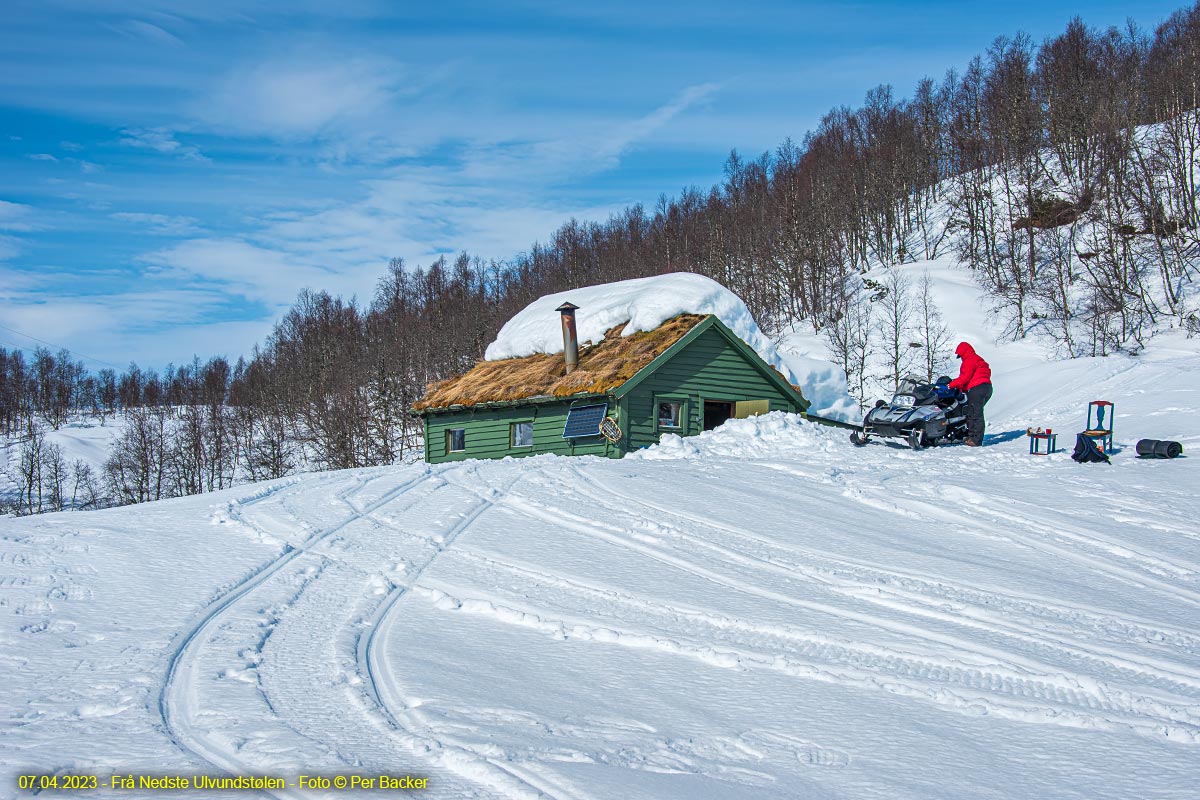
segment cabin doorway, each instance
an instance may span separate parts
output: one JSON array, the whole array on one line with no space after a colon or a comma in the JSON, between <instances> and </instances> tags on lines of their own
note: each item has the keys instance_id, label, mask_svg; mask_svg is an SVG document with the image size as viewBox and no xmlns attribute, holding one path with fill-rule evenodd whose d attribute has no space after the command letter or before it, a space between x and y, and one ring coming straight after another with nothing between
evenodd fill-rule
<instances>
[{"instance_id":1,"label":"cabin doorway","mask_svg":"<svg viewBox=\"0 0 1200 800\"><path fill-rule=\"evenodd\" d=\"M715 428L734 416L734 405L732 402L704 400L704 407L703 430L710 430Z\"/></svg>"}]
</instances>

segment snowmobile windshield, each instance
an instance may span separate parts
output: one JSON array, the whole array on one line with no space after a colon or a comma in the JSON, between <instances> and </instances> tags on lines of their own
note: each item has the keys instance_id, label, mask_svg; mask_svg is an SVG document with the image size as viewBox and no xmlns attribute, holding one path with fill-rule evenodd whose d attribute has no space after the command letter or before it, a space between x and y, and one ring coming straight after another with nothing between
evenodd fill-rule
<instances>
[{"instance_id":1,"label":"snowmobile windshield","mask_svg":"<svg viewBox=\"0 0 1200 800\"><path fill-rule=\"evenodd\" d=\"M920 395L924 394L921 390L921 385L918 379L911 376L906 376L900 380L897 386L891 405L895 407L910 408L921 403Z\"/></svg>"},{"instance_id":2,"label":"snowmobile windshield","mask_svg":"<svg viewBox=\"0 0 1200 800\"><path fill-rule=\"evenodd\" d=\"M912 407L936 403L937 398L934 385L924 381L920 378L915 376L905 376L899 383L891 405L898 407Z\"/></svg>"}]
</instances>

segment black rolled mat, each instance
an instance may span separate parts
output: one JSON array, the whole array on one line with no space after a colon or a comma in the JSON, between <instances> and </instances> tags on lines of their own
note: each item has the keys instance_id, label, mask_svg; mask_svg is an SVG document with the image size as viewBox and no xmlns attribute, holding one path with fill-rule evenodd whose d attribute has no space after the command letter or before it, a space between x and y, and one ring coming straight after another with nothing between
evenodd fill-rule
<instances>
[{"instance_id":1,"label":"black rolled mat","mask_svg":"<svg viewBox=\"0 0 1200 800\"><path fill-rule=\"evenodd\" d=\"M1137 442L1136 451L1139 457L1147 458L1175 458L1183 454L1183 446L1178 442L1165 440L1143 439Z\"/></svg>"}]
</instances>

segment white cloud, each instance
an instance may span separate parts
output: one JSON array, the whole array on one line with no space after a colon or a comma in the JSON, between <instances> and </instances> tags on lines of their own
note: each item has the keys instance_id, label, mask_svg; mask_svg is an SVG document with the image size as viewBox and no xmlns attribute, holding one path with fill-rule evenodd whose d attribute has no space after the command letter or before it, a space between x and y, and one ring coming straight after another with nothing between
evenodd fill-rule
<instances>
[{"instance_id":1,"label":"white cloud","mask_svg":"<svg viewBox=\"0 0 1200 800\"><path fill-rule=\"evenodd\" d=\"M29 300L33 295L31 293L44 289L47 283L46 275L11 269L0 266L0 299L8 302L21 299ZM4 237L0 236L0 250L3 246ZM2 316L4 309L0 307L0 316Z\"/></svg>"},{"instance_id":2,"label":"white cloud","mask_svg":"<svg viewBox=\"0 0 1200 800\"><path fill-rule=\"evenodd\" d=\"M150 253L139 259L149 267L147 274L148 279L192 282L197 285L214 286L226 295L234 295L275 307L290 302L301 288L327 289L335 282L333 273L309 263L301 256L261 247L236 239L203 238L187 240L173 246Z\"/></svg>"},{"instance_id":3,"label":"white cloud","mask_svg":"<svg viewBox=\"0 0 1200 800\"><path fill-rule=\"evenodd\" d=\"M131 128L122 130L121 144L139 148L149 149L166 154L175 155L185 159L201 161L209 160L194 146L181 144L175 137L175 133L169 129L164 127L154 128Z\"/></svg>"},{"instance_id":4,"label":"white cloud","mask_svg":"<svg viewBox=\"0 0 1200 800\"><path fill-rule=\"evenodd\" d=\"M24 325L58 326L54 339L113 360L164 363L154 352L176 360L194 350L217 351L217 342L186 338L220 333L232 355L246 352L270 330L270 323L305 287L369 300L389 258L399 255L411 265L427 265L441 253L464 251L487 258L507 258L548 237L569 218L602 219L630 201L606 192L601 203L580 192L584 177L614 167L632 148L666 133L717 89L711 83L689 87L662 103L643 103L644 114L570 110L531 114L505 108L477 109L445 105L444 88L429 89L449 68L416 76L387 58L264 61L226 74L189 111L192 118L165 125L123 128L120 144L176 158L207 160L179 131L225 135L225 146L243 147L261 157L237 163L237 187L215 180L217 170L196 170L190 185L167 192L153 185L137 195L141 210L104 209L107 224L125 232L175 238L133 260L129 281L140 290L69 299L43 288L38 297L54 296L57 310L78 320L71 328L35 303L17 303ZM230 222L237 227L213 234L214 227ZM194 208L222 209L210 218ZM236 319L216 326L210 319Z\"/></svg>"},{"instance_id":5,"label":"white cloud","mask_svg":"<svg viewBox=\"0 0 1200 800\"><path fill-rule=\"evenodd\" d=\"M223 301L222 293L209 289L156 289L83 297L57 296L52 303L34 302L29 296L7 305L0 317L5 325L24 331L34 331L50 341L87 340L105 328L121 327L129 331L157 330L163 324L184 324L200 320L205 313L219 307ZM113 326L113 320L120 320L119 325Z\"/></svg>"},{"instance_id":6,"label":"white cloud","mask_svg":"<svg viewBox=\"0 0 1200 800\"><path fill-rule=\"evenodd\" d=\"M183 41L160 26L139 19L130 19L109 27L114 30L129 37L143 40L153 44L175 46L184 46Z\"/></svg>"},{"instance_id":7,"label":"white cloud","mask_svg":"<svg viewBox=\"0 0 1200 800\"><path fill-rule=\"evenodd\" d=\"M569 218L602 219L625 204L584 204L547 191L547 186L561 180L613 166L623 153L711 95L715 85L693 86L644 116L603 126L591 139L547 141L528 149L478 147L468 151L462 161L433 166L408 164L382 169L379 176L359 182L364 195L351 201L325 202L322 207L274 212L264 216L241 237L196 237L142 256L151 279L169 281L191 280L220 286L230 294L281 309L291 303L300 289L307 287L368 299L389 258L399 256L411 265L428 264L441 253L465 251L485 257L507 258L526 249L536 240L545 240ZM180 222L165 216L124 212L111 216L161 232Z\"/></svg>"},{"instance_id":8,"label":"white cloud","mask_svg":"<svg viewBox=\"0 0 1200 800\"><path fill-rule=\"evenodd\" d=\"M52 154L44 153L37 153L26 156L30 159L33 160L53 162L57 162L59 159Z\"/></svg>"},{"instance_id":9,"label":"white cloud","mask_svg":"<svg viewBox=\"0 0 1200 800\"><path fill-rule=\"evenodd\" d=\"M27 233L44 228L33 219L34 211L32 207L26 205L0 200L0 231L6 231L10 233ZM16 236L0 234L0 261L6 261L14 259L24 251L24 241ZM4 283L12 279L11 274L4 276L5 280L0 283Z\"/></svg>"},{"instance_id":10,"label":"white cloud","mask_svg":"<svg viewBox=\"0 0 1200 800\"><path fill-rule=\"evenodd\" d=\"M20 240L10 236L0 235L0 261L4 261L12 259L16 257L21 253ZM4 292L1 288L0 292Z\"/></svg>"},{"instance_id":11,"label":"white cloud","mask_svg":"<svg viewBox=\"0 0 1200 800\"><path fill-rule=\"evenodd\" d=\"M705 83L687 88L667 103L648 114L626 125L620 126L613 137L602 144L597 153L605 162L605 166L615 166L617 161L634 143L647 138L668 124L685 111L705 101L721 87L715 83Z\"/></svg>"},{"instance_id":12,"label":"white cloud","mask_svg":"<svg viewBox=\"0 0 1200 800\"><path fill-rule=\"evenodd\" d=\"M402 65L389 60L369 58L321 59L310 55L302 59L268 62L236 70L226 76L205 101L193 109L201 121L220 129L242 134L276 136L284 138L315 136L335 126L344 129L373 118L388 108L401 89L400 82L404 72Z\"/></svg>"},{"instance_id":13,"label":"white cloud","mask_svg":"<svg viewBox=\"0 0 1200 800\"><path fill-rule=\"evenodd\" d=\"M193 217L183 216L175 216L153 213L129 212L114 212L108 216L117 221L130 223L139 227L139 229L152 234L161 235L183 236L193 234L200 231L199 221Z\"/></svg>"},{"instance_id":14,"label":"white cloud","mask_svg":"<svg viewBox=\"0 0 1200 800\"><path fill-rule=\"evenodd\" d=\"M591 120L580 130L559 128L554 136L521 143L503 142L499 143L479 142L471 147L463 173L473 180L492 182L512 179L514 183L534 181L555 182L562 180L574 181L597 172L615 168L631 147L656 135L682 114L705 101L718 90L719 84L707 83L686 88L668 102L637 118L601 121Z\"/></svg>"},{"instance_id":15,"label":"white cloud","mask_svg":"<svg viewBox=\"0 0 1200 800\"><path fill-rule=\"evenodd\" d=\"M365 277L358 291L361 295L371 289L390 257L400 256L409 264L426 264L443 252L465 251L488 258L506 258L527 249L536 239L544 239L571 216L584 217L605 216L615 208L590 206L542 197L538 185L521 186L516 176L508 185L487 185L466 179L458 168L405 167L388 170L382 177L363 182L366 194L360 199L319 210L276 215L254 235L257 242L273 249L292 253L306 262L325 265L340 273Z\"/></svg>"},{"instance_id":16,"label":"white cloud","mask_svg":"<svg viewBox=\"0 0 1200 800\"><path fill-rule=\"evenodd\" d=\"M32 292L9 296L0 312L0 324L18 331L33 331L39 339L68 345L80 342L78 349L89 357L124 366L132 359L144 365L160 366L189 360L193 354L205 357L223 353L234 359L250 351L251 346L269 333L274 315L269 313L258 319L223 322L208 321L223 305L225 298L219 290L183 288L178 289L144 290L90 297L56 297L52 303L43 302ZM19 340L12 343L32 347L38 343ZM93 369L105 365L88 362Z\"/></svg>"},{"instance_id":17,"label":"white cloud","mask_svg":"<svg viewBox=\"0 0 1200 800\"><path fill-rule=\"evenodd\" d=\"M6 230L12 232L28 232L40 229L42 226L33 221L34 210L31 206L7 201L0 200L0 230Z\"/></svg>"}]
</instances>

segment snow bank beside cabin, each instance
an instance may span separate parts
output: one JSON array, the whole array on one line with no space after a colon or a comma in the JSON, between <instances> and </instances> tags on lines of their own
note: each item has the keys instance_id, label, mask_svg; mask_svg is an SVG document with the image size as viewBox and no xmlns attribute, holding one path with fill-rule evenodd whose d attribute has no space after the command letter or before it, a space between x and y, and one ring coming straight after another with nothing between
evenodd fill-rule
<instances>
[{"instance_id":1,"label":"snow bank beside cabin","mask_svg":"<svg viewBox=\"0 0 1200 800\"><path fill-rule=\"evenodd\" d=\"M576 316L578 337L581 344L601 341L608 330L627 321L622 336L655 329L667 320L684 313L714 315L794 384L802 387L805 397L813 404L810 413L847 418L854 404L846 394L845 376L833 364L815 359L782 355L757 325L745 304L739 297L717 282L701 275L682 272L580 288L544 296L533 302L507 322L485 352L485 360L493 361L542 353L557 354L563 351L562 331L558 307L568 301L579 307Z\"/></svg>"},{"instance_id":2,"label":"snow bank beside cabin","mask_svg":"<svg viewBox=\"0 0 1200 800\"><path fill-rule=\"evenodd\" d=\"M797 415L780 412L741 419L731 419L714 429L687 438L672 434L664 434L659 443L630 454L625 458L636 460L674 460L707 459L718 457L741 459L811 459L814 453L830 454L843 449L843 431L804 420Z\"/></svg>"}]
</instances>

